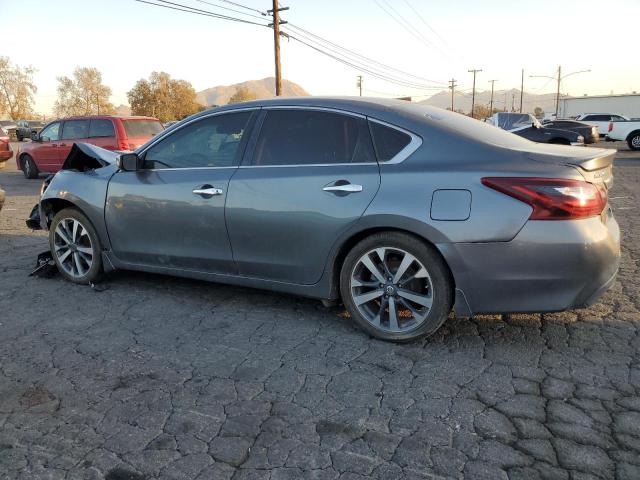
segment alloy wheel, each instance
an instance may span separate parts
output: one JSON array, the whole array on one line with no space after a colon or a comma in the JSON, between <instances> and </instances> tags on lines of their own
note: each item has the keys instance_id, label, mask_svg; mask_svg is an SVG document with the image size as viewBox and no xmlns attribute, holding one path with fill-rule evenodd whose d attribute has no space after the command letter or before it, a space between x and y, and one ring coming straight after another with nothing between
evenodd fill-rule
<instances>
[{"instance_id":1,"label":"alloy wheel","mask_svg":"<svg viewBox=\"0 0 640 480\"><path fill-rule=\"evenodd\" d=\"M66 273L75 278L80 278L85 276L91 268L94 260L93 246L87 230L77 219L71 218L64 218L57 225L54 232L54 252L59 264Z\"/></svg>"},{"instance_id":2,"label":"alloy wheel","mask_svg":"<svg viewBox=\"0 0 640 480\"><path fill-rule=\"evenodd\" d=\"M640 149L640 135L636 135L638 136L633 137L631 141L632 144L634 148Z\"/></svg>"},{"instance_id":3,"label":"alloy wheel","mask_svg":"<svg viewBox=\"0 0 640 480\"><path fill-rule=\"evenodd\" d=\"M356 263L350 278L350 290L353 302L361 315L376 328L389 332L397 333L410 331L421 325L427 317L433 303L433 288L431 279L426 268L415 256L404 250L393 247L381 247L369 251L360 257Z\"/></svg>"}]
</instances>

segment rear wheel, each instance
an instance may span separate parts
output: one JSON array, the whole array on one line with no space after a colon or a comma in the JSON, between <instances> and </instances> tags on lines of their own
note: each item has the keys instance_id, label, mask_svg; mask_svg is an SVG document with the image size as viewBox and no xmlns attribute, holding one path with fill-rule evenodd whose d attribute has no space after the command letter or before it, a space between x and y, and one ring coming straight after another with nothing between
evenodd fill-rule
<instances>
[{"instance_id":1,"label":"rear wheel","mask_svg":"<svg viewBox=\"0 0 640 480\"><path fill-rule=\"evenodd\" d=\"M50 250L59 272L68 280L75 283L86 284L99 280L102 271L100 242L96 232L88 218L78 210L74 208L66 208L56 214L50 226L49 235Z\"/></svg>"},{"instance_id":2,"label":"rear wheel","mask_svg":"<svg viewBox=\"0 0 640 480\"><path fill-rule=\"evenodd\" d=\"M347 256L342 267L340 283L342 298L354 321L371 335L384 340L403 342L433 334L446 320L451 309L453 298L453 286L448 268L437 251L422 241L410 235L398 232L382 232L371 236L357 244Z\"/></svg>"},{"instance_id":3,"label":"rear wheel","mask_svg":"<svg viewBox=\"0 0 640 480\"><path fill-rule=\"evenodd\" d=\"M640 150L640 130L639 132L635 132L630 135L627 140L628 145L630 149L635 151Z\"/></svg>"},{"instance_id":4,"label":"rear wheel","mask_svg":"<svg viewBox=\"0 0 640 480\"><path fill-rule=\"evenodd\" d=\"M548 142L551 144L566 145L570 145L570 143L568 140L560 138L552 139L552 140Z\"/></svg>"},{"instance_id":5,"label":"rear wheel","mask_svg":"<svg viewBox=\"0 0 640 480\"><path fill-rule=\"evenodd\" d=\"M30 155L22 155L22 161L21 163L24 176L29 179L34 179L38 178L39 172L37 167L33 159Z\"/></svg>"},{"instance_id":6,"label":"rear wheel","mask_svg":"<svg viewBox=\"0 0 640 480\"><path fill-rule=\"evenodd\" d=\"M16 133L16 138L18 142L22 142L24 137L19 133Z\"/></svg>"}]
</instances>

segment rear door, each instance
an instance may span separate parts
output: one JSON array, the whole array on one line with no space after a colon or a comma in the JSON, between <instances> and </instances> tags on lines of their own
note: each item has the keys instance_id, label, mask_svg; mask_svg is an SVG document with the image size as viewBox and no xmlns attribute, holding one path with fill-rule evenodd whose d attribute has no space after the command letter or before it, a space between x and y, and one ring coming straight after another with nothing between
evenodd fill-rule
<instances>
[{"instance_id":1,"label":"rear door","mask_svg":"<svg viewBox=\"0 0 640 480\"><path fill-rule=\"evenodd\" d=\"M235 273L230 244L225 223L225 206L229 180L237 169L245 148L247 134L255 114L250 110L210 115L183 125L152 145L141 154L144 159L144 169L132 172L118 171L109 182L105 214L105 219L114 254L121 260L130 264L212 273Z\"/></svg>"},{"instance_id":2,"label":"rear door","mask_svg":"<svg viewBox=\"0 0 640 480\"><path fill-rule=\"evenodd\" d=\"M243 276L301 284L314 284L321 278L326 260L336 239L359 219L377 192L380 182L380 175L366 119L361 116L323 109L274 107L263 112L262 124L259 134L255 136L248 160L235 174L230 182L226 208L227 224L238 271Z\"/></svg>"}]
</instances>

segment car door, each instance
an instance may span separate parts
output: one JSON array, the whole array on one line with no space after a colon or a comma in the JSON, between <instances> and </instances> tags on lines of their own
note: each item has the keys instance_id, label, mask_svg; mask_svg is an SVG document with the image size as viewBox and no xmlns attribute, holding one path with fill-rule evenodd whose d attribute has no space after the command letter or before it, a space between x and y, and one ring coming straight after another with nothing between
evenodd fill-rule
<instances>
[{"instance_id":1,"label":"car door","mask_svg":"<svg viewBox=\"0 0 640 480\"><path fill-rule=\"evenodd\" d=\"M40 139L37 145L29 152L32 156L39 170L47 172L54 172L59 170L61 163L59 153L59 144L61 129L61 122L53 122L43 129L40 135Z\"/></svg>"},{"instance_id":2,"label":"car door","mask_svg":"<svg viewBox=\"0 0 640 480\"><path fill-rule=\"evenodd\" d=\"M113 252L118 259L130 264L214 273L236 273L225 223L225 205L229 180L238 167L244 151L247 135L255 114L251 109L210 115L193 120L152 143L140 154L143 161L143 168L137 171L118 171L109 182L105 212L105 219Z\"/></svg>"},{"instance_id":3,"label":"car door","mask_svg":"<svg viewBox=\"0 0 640 480\"><path fill-rule=\"evenodd\" d=\"M89 140L89 119L75 119L73 120L67 120L63 123L61 138L59 144L59 160L60 164L58 168L62 168L61 167L68 155L74 143L87 143Z\"/></svg>"},{"instance_id":4,"label":"car door","mask_svg":"<svg viewBox=\"0 0 640 480\"><path fill-rule=\"evenodd\" d=\"M319 281L330 251L336 239L359 219L377 192L380 182L380 175L366 119L361 116L322 109L273 107L262 112L260 133L255 136L245 161L231 179L226 210L227 224L238 271L243 276L300 284L313 284Z\"/></svg>"}]
</instances>

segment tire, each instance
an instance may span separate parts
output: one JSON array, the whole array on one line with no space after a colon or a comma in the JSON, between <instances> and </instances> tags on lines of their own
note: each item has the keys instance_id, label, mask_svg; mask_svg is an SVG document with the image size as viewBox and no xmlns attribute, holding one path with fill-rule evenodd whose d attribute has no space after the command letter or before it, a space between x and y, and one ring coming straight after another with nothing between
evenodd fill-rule
<instances>
[{"instance_id":1,"label":"tire","mask_svg":"<svg viewBox=\"0 0 640 480\"><path fill-rule=\"evenodd\" d=\"M18 142L22 142L23 140L23 136L17 133L16 134L16 138Z\"/></svg>"},{"instance_id":2,"label":"tire","mask_svg":"<svg viewBox=\"0 0 640 480\"><path fill-rule=\"evenodd\" d=\"M28 179L37 179L40 173L33 159L30 155L25 154L22 157L21 165L24 176Z\"/></svg>"},{"instance_id":3,"label":"tire","mask_svg":"<svg viewBox=\"0 0 640 480\"><path fill-rule=\"evenodd\" d=\"M640 150L640 131L638 131L631 134L630 134L627 140L628 145L631 150L636 151Z\"/></svg>"},{"instance_id":4,"label":"tire","mask_svg":"<svg viewBox=\"0 0 640 480\"><path fill-rule=\"evenodd\" d=\"M361 328L373 336L382 340L398 342L406 342L433 334L447 319L453 303L453 283L449 269L435 248L409 234L391 231L373 234L360 242L347 254L340 273L340 287L342 299L352 318ZM396 315L391 314L391 306L395 306ZM367 265L375 269L375 274Z\"/></svg>"},{"instance_id":5,"label":"tire","mask_svg":"<svg viewBox=\"0 0 640 480\"><path fill-rule=\"evenodd\" d=\"M559 138L555 138L557 139L551 139L553 140L549 141L550 144L565 145L570 145L570 143L568 140Z\"/></svg>"},{"instance_id":6,"label":"tire","mask_svg":"<svg viewBox=\"0 0 640 480\"><path fill-rule=\"evenodd\" d=\"M80 284L87 284L100 280L102 273L102 261L101 256L102 248L97 234L94 227L85 215L75 208L65 208L56 214L53 219L49 231L49 242L52 256L61 275L69 281Z\"/></svg>"}]
</instances>

